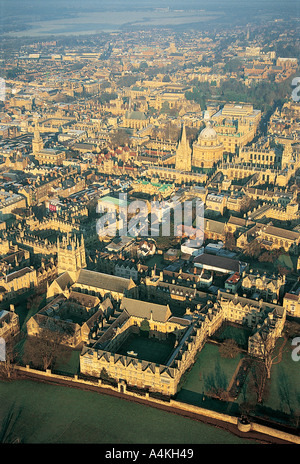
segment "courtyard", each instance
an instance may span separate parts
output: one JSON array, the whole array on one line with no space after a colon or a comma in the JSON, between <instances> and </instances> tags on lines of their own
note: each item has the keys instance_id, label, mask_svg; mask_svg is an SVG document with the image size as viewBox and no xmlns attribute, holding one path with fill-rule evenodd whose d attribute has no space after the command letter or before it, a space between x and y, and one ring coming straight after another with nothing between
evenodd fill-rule
<instances>
[{"instance_id":1,"label":"courtyard","mask_svg":"<svg viewBox=\"0 0 300 464\"><path fill-rule=\"evenodd\" d=\"M171 354L174 348L174 344L175 340L173 337L169 337L164 340L160 340L154 337L150 338L136 333L131 333L122 344L116 351L116 353L126 356L133 356L138 359L159 364L165 365Z\"/></svg>"},{"instance_id":2,"label":"courtyard","mask_svg":"<svg viewBox=\"0 0 300 464\"><path fill-rule=\"evenodd\" d=\"M300 381L299 364L293 360L291 355L292 351L291 340L287 340L282 337L277 341L272 358L271 378L267 379L262 402L258 404L252 376L251 365L248 371L243 369L249 360L246 351L241 350L236 357L231 359L222 357L219 350L219 343L210 341L206 343L204 347L198 355L194 364L189 371L184 374L176 398L179 401L185 402L226 413L236 414L244 403L252 404L252 413L257 417L264 418L269 421L280 422L293 426L298 420L300 409L300 390L299 385ZM245 333L241 327L239 335L237 328L224 325L219 332L219 340L225 339L234 334L236 341L244 342ZM213 392L220 391L229 393L233 391L238 378L241 386L236 389L237 393L236 397L228 397L222 401L214 397Z\"/></svg>"}]
</instances>

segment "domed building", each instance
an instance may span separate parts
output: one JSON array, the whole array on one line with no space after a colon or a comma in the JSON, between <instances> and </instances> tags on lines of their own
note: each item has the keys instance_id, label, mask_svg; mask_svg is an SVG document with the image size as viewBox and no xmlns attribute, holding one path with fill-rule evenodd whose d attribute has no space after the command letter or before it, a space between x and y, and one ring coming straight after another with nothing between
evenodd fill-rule
<instances>
[{"instance_id":1,"label":"domed building","mask_svg":"<svg viewBox=\"0 0 300 464\"><path fill-rule=\"evenodd\" d=\"M218 135L217 133L208 120L206 126L200 133L197 141L193 145L192 166L198 168L211 168L222 159L224 151L223 143L218 140Z\"/></svg>"}]
</instances>

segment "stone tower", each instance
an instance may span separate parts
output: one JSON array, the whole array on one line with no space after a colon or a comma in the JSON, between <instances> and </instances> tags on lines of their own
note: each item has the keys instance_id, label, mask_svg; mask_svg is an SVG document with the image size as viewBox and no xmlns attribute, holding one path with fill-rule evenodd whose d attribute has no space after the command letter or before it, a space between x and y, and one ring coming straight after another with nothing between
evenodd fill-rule
<instances>
[{"instance_id":1,"label":"stone tower","mask_svg":"<svg viewBox=\"0 0 300 464\"><path fill-rule=\"evenodd\" d=\"M43 148L44 147L42 137L41 139L40 133L37 126L37 122L35 122L34 139L33 137L32 144L32 148L33 154L39 153Z\"/></svg>"},{"instance_id":2,"label":"stone tower","mask_svg":"<svg viewBox=\"0 0 300 464\"><path fill-rule=\"evenodd\" d=\"M86 267L86 258L84 240L82 234L80 241L77 236L70 237L68 233L61 242L57 239L58 268L58 275L68 271L72 272L76 272L81 269Z\"/></svg>"},{"instance_id":3,"label":"stone tower","mask_svg":"<svg viewBox=\"0 0 300 464\"><path fill-rule=\"evenodd\" d=\"M186 171L190 172L192 168L191 159L192 161L192 151L186 136L186 132L185 125L183 124L181 136L178 144L176 152L175 166L175 170Z\"/></svg>"}]
</instances>

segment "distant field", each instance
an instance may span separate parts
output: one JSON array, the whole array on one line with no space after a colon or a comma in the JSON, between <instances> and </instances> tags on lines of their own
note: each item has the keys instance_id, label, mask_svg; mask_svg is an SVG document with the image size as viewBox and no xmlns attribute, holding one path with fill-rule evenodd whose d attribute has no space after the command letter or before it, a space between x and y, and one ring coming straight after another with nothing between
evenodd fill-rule
<instances>
[{"instance_id":1,"label":"distant field","mask_svg":"<svg viewBox=\"0 0 300 464\"><path fill-rule=\"evenodd\" d=\"M191 11L175 10L163 11L151 9L146 9L141 11L106 11L100 12L94 11L90 13L82 12L75 17L59 19L32 22L28 24L30 28L28 30L11 33L11 35L18 36L38 36L56 34L65 35L94 34L101 31L115 31L125 26L151 26L172 26L209 21L218 18L224 14L222 12L214 13L209 13L197 10Z\"/></svg>"}]
</instances>

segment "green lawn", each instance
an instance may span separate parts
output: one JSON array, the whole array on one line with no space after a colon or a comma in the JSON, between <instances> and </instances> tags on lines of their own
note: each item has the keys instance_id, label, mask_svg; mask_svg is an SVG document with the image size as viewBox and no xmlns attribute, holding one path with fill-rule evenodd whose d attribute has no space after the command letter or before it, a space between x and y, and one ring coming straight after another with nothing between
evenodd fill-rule
<instances>
[{"instance_id":1,"label":"green lawn","mask_svg":"<svg viewBox=\"0 0 300 464\"><path fill-rule=\"evenodd\" d=\"M292 349L291 340L288 340L284 347L282 359L279 363L277 358L274 362L271 371L271 377L270 386L268 390L268 394L265 400L264 404L274 410L290 413L290 410L288 404L290 404L292 410L300 412L300 361L297 362L292 359ZM280 346L282 342L281 338L276 345Z\"/></svg>"},{"instance_id":2,"label":"green lawn","mask_svg":"<svg viewBox=\"0 0 300 464\"><path fill-rule=\"evenodd\" d=\"M185 377L181 389L177 395L177 399L181 401L194 402L198 403L202 401L203 395L207 394L209 389L213 384L227 388L242 356L240 353L235 359L229 359L221 358L219 351L219 346L211 343L206 343L204 347L199 354L195 363L192 368Z\"/></svg>"},{"instance_id":3,"label":"green lawn","mask_svg":"<svg viewBox=\"0 0 300 464\"><path fill-rule=\"evenodd\" d=\"M70 356L64 361L57 361L54 367L54 370L57 370L63 372L61 373L76 375L74 374L79 374L80 370L80 356L81 350L76 350L70 349Z\"/></svg>"},{"instance_id":4,"label":"green lawn","mask_svg":"<svg viewBox=\"0 0 300 464\"><path fill-rule=\"evenodd\" d=\"M276 265L280 265L292 270L296 269L297 263L297 256L291 256L287 254L283 254L279 256L276 262Z\"/></svg>"},{"instance_id":5,"label":"green lawn","mask_svg":"<svg viewBox=\"0 0 300 464\"><path fill-rule=\"evenodd\" d=\"M17 439L23 443L42 444L78 443L87 444L182 444L241 444L252 443L245 439L241 439L225 431L205 424L132 402L92 392L28 381L13 381L11 382L0 382L0 434L3 433L5 421L11 413L10 430L10 436L1 439L10 443Z\"/></svg>"},{"instance_id":6,"label":"green lawn","mask_svg":"<svg viewBox=\"0 0 300 464\"><path fill-rule=\"evenodd\" d=\"M179 401L183 401L225 412L237 410L239 404L243 403L245 400L256 403L256 396L251 383L251 375L248 374L245 384L236 400L229 406L224 402L208 399L209 388L213 385L220 386L226 389L243 354L239 354L235 359L226 359L221 357L219 353L219 346L207 343L199 354L195 363L191 369L184 377L181 388L176 397ZM271 379L267 381L264 398L262 405L265 415L276 420L282 412L289 415L294 414L299 414L300 410L300 362L293 361L291 355L292 351L291 340L288 340L283 349L282 353L282 357L275 357L283 343L283 338L278 340L274 354L274 361L271 371Z\"/></svg>"},{"instance_id":7,"label":"green lawn","mask_svg":"<svg viewBox=\"0 0 300 464\"><path fill-rule=\"evenodd\" d=\"M244 327L238 327L228 324L222 324L221 328L215 333L213 338L221 342L222 341L226 339L234 339L239 346L244 349L247 349L248 345L248 338L251 333L251 330Z\"/></svg>"},{"instance_id":8,"label":"green lawn","mask_svg":"<svg viewBox=\"0 0 300 464\"><path fill-rule=\"evenodd\" d=\"M161 364L165 364L172 352L174 347L174 339L159 340L155 338L147 338L143 336L136 334L130 334L124 342L119 348L116 352L127 357L128 351L133 351L137 354L136 358L142 360L150 361L151 362Z\"/></svg>"}]
</instances>

